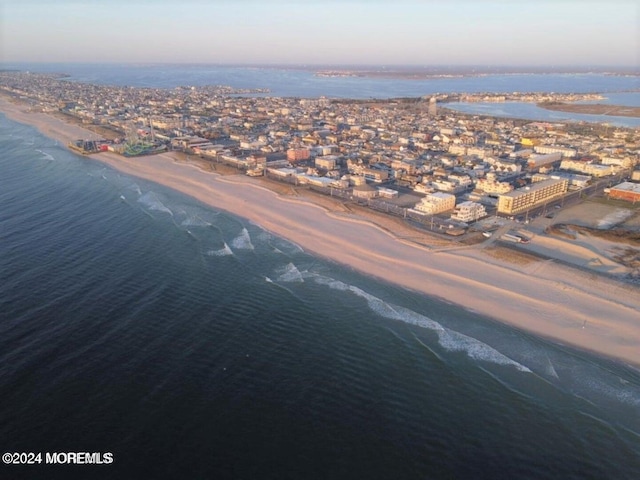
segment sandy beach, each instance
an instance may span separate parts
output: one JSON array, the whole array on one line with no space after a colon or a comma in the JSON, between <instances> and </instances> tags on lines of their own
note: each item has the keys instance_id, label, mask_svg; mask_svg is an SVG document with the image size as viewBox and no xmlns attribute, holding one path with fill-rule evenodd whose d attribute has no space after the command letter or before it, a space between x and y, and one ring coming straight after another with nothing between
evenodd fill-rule
<instances>
[{"instance_id":1,"label":"sandy beach","mask_svg":"<svg viewBox=\"0 0 640 480\"><path fill-rule=\"evenodd\" d=\"M357 213L312 202L308 197L278 194L244 175L221 175L205 171L190 163L180 162L170 153L147 157L125 158L113 153L99 153L90 158L107 164L124 173L159 183L191 196L206 204L241 216L317 255L403 287L451 302L559 343L587 350L640 367L640 291L637 287L542 260L520 263L506 261L491 255L481 245L457 248L434 248L411 241L393 229L393 221L385 228L374 224L366 217ZM79 138L96 138L95 134L46 114L28 111L0 96L0 110L13 120L36 126L42 133L63 143Z\"/></svg>"}]
</instances>

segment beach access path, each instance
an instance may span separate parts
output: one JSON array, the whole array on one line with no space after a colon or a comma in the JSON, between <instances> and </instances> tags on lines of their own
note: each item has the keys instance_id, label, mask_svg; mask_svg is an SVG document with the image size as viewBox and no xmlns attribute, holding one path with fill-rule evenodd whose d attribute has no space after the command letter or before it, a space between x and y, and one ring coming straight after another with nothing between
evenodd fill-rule
<instances>
[{"instance_id":1,"label":"beach access path","mask_svg":"<svg viewBox=\"0 0 640 480\"><path fill-rule=\"evenodd\" d=\"M640 367L640 291L638 287L541 260L540 268L504 261L477 248L441 250L418 244L395 234L392 228L384 228L359 215L336 211L296 196L279 194L256 182L250 182L239 176L224 176L205 171L192 164L179 161L170 153L144 157L128 158L107 152L91 155L91 159L105 163L124 173L156 182L186 194L212 207L241 216L319 256L388 282L447 301L559 343L583 349ZM35 126L43 133L66 145L70 140L92 137L92 133L47 114L26 111L25 107L0 96L0 110L13 120Z\"/></svg>"}]
</instances>

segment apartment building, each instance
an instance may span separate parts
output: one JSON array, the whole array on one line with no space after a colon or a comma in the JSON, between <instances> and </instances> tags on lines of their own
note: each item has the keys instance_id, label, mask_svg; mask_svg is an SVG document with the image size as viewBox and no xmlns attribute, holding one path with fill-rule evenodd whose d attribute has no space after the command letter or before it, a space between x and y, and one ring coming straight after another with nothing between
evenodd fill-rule
<instances>
[{"instance_id":1,"label":"apartment building","mask_svg":"<svg viewBox=\"0 0 640 480\"><path fill-rule=\"evenodd\" d=\"M415 205L414 209L420 213L430 215L441 213L451 210L455 207L455 203L456 199L455 195L440 192L436 192L428 195Z\"/></svg>"},{"instance_id":2,"label":"apartment building","mask_svg":"<svg viewBox=\"0 0 640 480\"><path fill-rule=\"evenodd\" d=\"M479 203L471 201L465 201L456 206L455 207L454 212L451 216L451 219L454 220L466 223L474 222L487 215L485 207Z\"/></svg>"},{"instance_id":3,"label":"apartment building","mask_svg":"<svg viewBox=\"0 0 640 480\"><path fill-rule=\"evenodd\" d=\"M513 191L499 196L498 203L498 213L511 215L523 212L529 209L563 195L568 189L568 179L556 179L550 178Z\"/></svg>"},{"instance_id":4,"label":"apartment building","mask_svg":"<svg viewBox=\"0 0 640 480\"><path fill-rule=\"evenodd\" d=\"M577 153L576 149L562 146L558 145L535 145L534 148L535 153L542 154L548 154L559 153L563 157L567 158L571 158L576 157Z\"/></svg>"},{"instance_id":5,"label":"apartment building","mask_svg":"<svg viewBox=\"0 0 640 480\"><path fill-rule=\"evenodd\" d=\"M504 194L509 192L513 190L513 186L506 182L501 182L497 181L497 177L495 173L491 172L486 174L486 178L480 179L476 182L476 189L481 190L488 194Z\"/></svg>"},{"instance_id":6,"label":"apartment building","mask_svg":"<svg viewBox=\"0 0 640 480\"><path fill-rule=\"evenodd\" d=\"M617 174L622 168L618 165L605 165L593 163L589 161L577 160L563 160L560 165L560 169L565 170L569 170L578 172L596 177L600 177Z\"/></svg>"}]
</instances>

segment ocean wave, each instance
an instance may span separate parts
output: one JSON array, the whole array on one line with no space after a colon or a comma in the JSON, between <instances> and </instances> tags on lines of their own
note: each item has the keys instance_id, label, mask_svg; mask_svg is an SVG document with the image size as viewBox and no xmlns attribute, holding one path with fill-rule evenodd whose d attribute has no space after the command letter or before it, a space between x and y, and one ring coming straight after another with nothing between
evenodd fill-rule
<instances>
[{"instance_id":1,"label":"ocean wave","mask_svg":"<svg viewBox=\"0 0 640 480\"><path fill-rule=\"evenodd\" d=\"M44 156L45 160L46 159L50 161L52 161L56 159L51 155L48 153L38 149L35 150L40 153Z\"/></svg>"},{"instance_id":2,"label":"ocean wave","mask_svg":"<svg viewBox=\"0 0 640 480\"><path fill-rule=\"evenodd\" d=\"M159 200L154 192L150 191L141 196L138 200L138 202L145 206L150 210L167 213L173 217L173 212L168 208Z\"/></svg>"},{"instance_id":3,"label":"ocean wave","mask_svg":"<svg viewBox=\"0 0 640 480\"><path fill-rule=\"evenodd\" d=\"M139 195L137 196L142 196L142 193L140 187L135 183L134 183L129 187L132 189Z\"/></svg>"},{"instance_id":4,"label":"ocean wave","mask_svg":"<svg viewBox=\"0 0 640 480\"><path fill-rule=\"evenodd\" d=\"M205 255L209 256L213 256L217 257L233 255L233 252L229 246L225 243L223 248L216 250L209 250L205 252Z\"/></svg>"},{"instance_id":5,"label":"ocean wave","mask_svg":"<svg viewBox=\"0 0 640 480\"><path fill-rule=\"evenodd\" d=\"M456 331L447 328L428 317L406 308L390 304L375 296L370 294L359 288L331 278L316 276L315 282L336 290L349 291L356 295L365 299L369 308L375 313L383 317L428 329L437 333L439 346L450 352L465 352L469 358L494 364L512 366L523 372L531 373L530 369L501 353L484 342Z\"/></svg>"},{"instance_id":6,"label":"ocean wave","mask_svg":"<svg viewBox=\"0 0 640 480\"><path fill-rule=\"evenodd\" d=\"M208 222L196 215L189 215L185 220L181 222L182 227L183 226L200 226L204 227L211 226L211 223Z\"/></svg>"},{"instance_id":7,"label":"ocean wave","mask_svg":"<svg viewBox=\"0 0 640 480\"><path fill-rule=\"evenodd\" d=\"M246 228L243 228L239 235L231 241L231 246L236 249L247 250L254 250L254 247L251 241L251 238Z\"/></svg>"},{"instance_id":8,"label":"ocean wave","mask_svg":"<svg viewBox=\"0 0 640 480\"><path fill-rule=\"evenodd\" d=\"M276 272L278 275L277 280L281 282L296 282L300 283L304 282L303 276L296 266L292 263L287 264L287 265L276 270Z\"/></svg>"}]
</instances>

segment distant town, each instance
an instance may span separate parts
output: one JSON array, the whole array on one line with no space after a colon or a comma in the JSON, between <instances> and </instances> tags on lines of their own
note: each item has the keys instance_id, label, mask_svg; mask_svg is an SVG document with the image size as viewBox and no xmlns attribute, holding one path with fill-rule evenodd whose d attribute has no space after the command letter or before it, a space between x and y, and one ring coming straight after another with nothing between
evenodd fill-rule
<instances>
[{"instance_id":1,"label":"distant town","mask_svg":"<svg viewBox=\"0 0 640 480\"><path fill-rule=\"evenodd\" d=\"M269 97L265 89L241 90L228 86L180 87L170 89L105 86L72 82L59 75L0 71L0 92L30 104L30 109L65 116L96 132L96 138L79 139L69 146L85 155L107 150L129 157L178 150L218 165L224 164L250 175L306 186L322 193L366 205L378 211L402 217L421 226L455 236L466 234L480 219L495 215L524 223L541 216L553 216L554 208L577 203L586 197L605 194L614 199L633 204L640 201L640 130L587 123L552 123L463 114L446 108L449 100L488 101L570 102L602 98L597 94L558 94L527 92L508 94L462 94L380 100L313 99ZM484 228L485 237L492 234ZM512 240L525 241L521 236Z\"/></svg>"}]
</instances>

